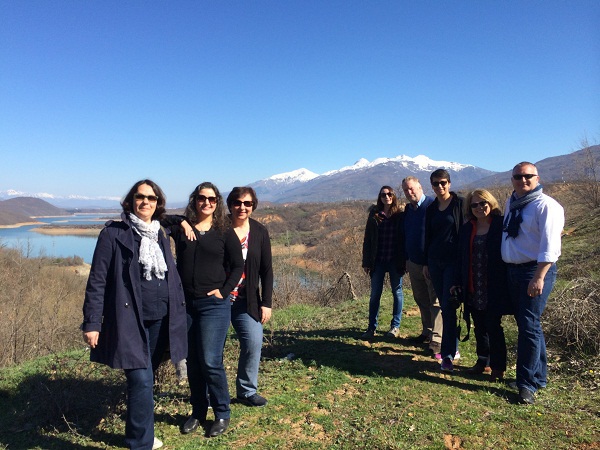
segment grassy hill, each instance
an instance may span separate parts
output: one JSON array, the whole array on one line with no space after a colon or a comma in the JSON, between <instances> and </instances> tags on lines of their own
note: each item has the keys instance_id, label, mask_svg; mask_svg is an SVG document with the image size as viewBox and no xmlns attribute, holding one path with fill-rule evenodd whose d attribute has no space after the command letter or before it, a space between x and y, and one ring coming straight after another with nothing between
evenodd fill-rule
<instances>
[{"instance_id":1,"label":"grassy hill","mask_svg":"<svg viewBox=\"0 0 600 450\"><path fill-rule=\"evenodd\" d=\"M574 281L590 287L598 280L598 213L578 204L578 188L562 185L549 190L566 206L569 235L565 236L558 283L543 320L549 347L549 385L539 393L535 406L517 405L517 391L502 383L490 383L488 375L470 376L464 370L475 363L474 338L460 345L461 358L453 375L441 374L438 361L406 338L420 333L420 319L409 288L405 288L405 303L400 339L379 337L368 343L358 339L367 324L368 299L362 290L357 300L337 301L324 306L318 295L290 291L288 296L296 301L284 300L285 283L281 282L274 317L265 330L265 342L258 389L270 401L266 408L253 409L233 402L231 428L221 437L208 440L199 432L185 436L178 431L190 412L188 386L178 384L171 363L162 364L156 382L156 435L165 442L165 449L229 448L336 449L600 449L600 371L597 342L600 334L585 337L582 330L595 332L589 325L600 322L598 290L572 290ZM78 349L48 356L0 370L0 449L122 449L124 444L124 379L123 374L88 362L89 354L78 344ZM332 213L331 206L313 206L289 212L266 208L264 217L280 227L273 239L285 248L285 237L313 242L302 256L292 255L278 260L278 266L303 260L335 272L325 263L343 250L340 242L360 236L362 228L350 222L352 210L357 223L364 222L364 206L348 205ZM504 317L510 359L507 381L515 380L516 329L512 317ZM226 344L226 365L232 393L239 346L233 330ZM380 322L387 325L391 317L391 294L384 293ZM577 325L580 337L574 340L572 331L554 327L561 323L574 324L572 317L584 312ZM354 281L359 278L342 256L336 268L350 271ZM297 224L285 226L282 217L294 213ZM305 217L313 217L317 232L306 229ZM336 231L321 238L322 228ZM331 240L331 250L320 244ZM587 297L588 310L580 306ZM343 222L355 231L338 226ZM565 311L569 317L557 319Z\"/></svg>"}]
</instances>

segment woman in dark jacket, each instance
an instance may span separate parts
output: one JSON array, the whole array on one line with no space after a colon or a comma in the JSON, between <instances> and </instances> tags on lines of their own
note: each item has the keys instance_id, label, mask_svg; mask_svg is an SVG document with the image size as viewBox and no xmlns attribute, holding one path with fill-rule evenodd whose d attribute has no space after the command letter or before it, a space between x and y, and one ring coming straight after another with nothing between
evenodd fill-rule
<instances>
[{"instance_id":1,"label":"woman in dark jacket","mask_svg":"<svg viewBox=\"0 0 600 450\"><path fill-rule=\"evenodd\" d=\"M370 210L364 233L362 256L362 266L365 272L371 279L371 290L369 306L369 322L367 330L360 338L367 340L375 336L378 323L378 317L385 274L389 273L390 281L393 297L393 314L387 337L398 337L403 305L402 277L405 271L405 265L401 222L402 216L398 200L393 188L389 186L382 186L379 192L377 202Z\"/></svg>"},{"instance_id":2,"label":"woman in dark jacket","mask_svg":"<svg viewBox=\"0 0 600 450\"><path fill-rule=\"evenodd\" d=\"M249 406L258 407L267 405L267 400L257 393L258 373L263 337L263 325L270 320L272 308L273 274L270 238L266 227L250 217L259 204L254 189L250 187L234 187L226 199L231 216L231 224L240 242L245 261L244 273L229 297L232 304L232 314L231 321L240 341L240 353L236 381L236 391L238 400Z\"/></svg>"},{"instance_id":3,"label":"woman in dark jacket","mask_svg":"<svg viewBox=\"0 0 600 450\"><path fill-rule=\"evenodd\" d=\"M444 169L436 169L430 176L430 181L436 197L426 210L425 227L425 252L427 259L427 265L423 267L423 273L425 277L431 279L437 296L440 301L443 325L442 340L439 357L442 359L441 370L447 372L453 372L453 360L459 357L457 341L457 323L456 310L450 302L450 288L454 282L454 266L458 252L458 239L459 231L463 223L463 199L450 190L451 182L449 173Z\"/></svg>"},{"instance_id":4,"label":"woman in dark jacket","mask_svg":"<svg viewBox=\"0 0 600 450\"><path fill-rule=\"evenodd\" d=\"M475 327L476 349L478 357L476 364L467 371L473 374L484 373L490 365L492 372L492 381L502 380L506 369L507 353L504 332L501 324L502 314L510 314L510 303L508 299L506 270L506 266L501 257L501 246L503 219L498 202L490 192L484 189L478 189L468 194L465 201L465 216L468 221L461 230L459 240L459 252L457 262L456 285L451 288L452 293L457 290L461 291L466 304L465 313L472 316Z\"/></svg>"},{"instance_id":5,"label":"woman in dark jacket","mask_svg":"<svg viewBox=\"0 0 600 450\"><path fill-rule=\"evenodd\" d=\"M182 280L186 298L187 310L191 320L189 335L189 352L187 362L188 379L191 393L192 415L183 426L183 433L195 431L206 418L209 405L208 393L215 418L208 432L209 437L219 436L227 429L230 422L230 400L227 379L223 362L224 347L231 318L231 307L228 298L243 273L244 262L239 241L236 235L226 222L222 196L216 186L209 182L203 182L191 192L185 213L186 221L192 226L191 233L186 233L178 221L174 220L171 230L175 242L178 270Z\"/></svg>"},{"instance_id":6,"label":"woman in dark jacket","mask_svg":"<svg viewBox=\"0 0 600 450\"><path fill-rule=\"evenodd\" d=\"M173 362L183 360L187 354L187 332L185 302L181 282L170 249L169 239L157 220L164 214L166 200L162 191L152 180L141 180L131 188L122 203L122 221L109 221L99 235L86 288L83 310L84 319L82 326L84 341L91 347L90 360L124 370L127 381L126 443L130 449L156 449L163 445L154 435L153 390L153 372L158 366L168 346Z\"/></svg>"}]
</instances>

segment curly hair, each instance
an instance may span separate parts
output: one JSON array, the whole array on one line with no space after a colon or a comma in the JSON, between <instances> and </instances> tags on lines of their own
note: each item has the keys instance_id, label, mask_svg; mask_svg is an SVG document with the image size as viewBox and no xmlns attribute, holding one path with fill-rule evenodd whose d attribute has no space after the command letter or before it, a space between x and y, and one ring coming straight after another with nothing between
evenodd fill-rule
<instances>
[{"instance_id":1,"label":"curly hair","mask_svg":"<svg viewBox=\"0 0 600 450\"><path fill-rule=\"evenodd\" d=\"M202 182L195 188L189 196L189 200L184 214L188 221L192 224L198 223L197 204L199 194L202 189L210 189L214 191L217 199L215 210L213 214L212 225L215 229L221 232L225 231L227 227L223 198L218 189L212 182Z\"/></svg>"},{"instance_id":2,"label":"curly hair","mask_svg":"<svg viewBox=\"0 0 600 450\"><path fill-rule=\"evenodd\" d=\"M121 203L123 211L128 214L133 212L134 199L133 197L140 185L147 185L151 187L158 199L155 212L152 217L152 220L161 220L165 214L166 196L160 187L154 182L148 179L137 181L125 196Z\"/></svg>"}]
</instances>

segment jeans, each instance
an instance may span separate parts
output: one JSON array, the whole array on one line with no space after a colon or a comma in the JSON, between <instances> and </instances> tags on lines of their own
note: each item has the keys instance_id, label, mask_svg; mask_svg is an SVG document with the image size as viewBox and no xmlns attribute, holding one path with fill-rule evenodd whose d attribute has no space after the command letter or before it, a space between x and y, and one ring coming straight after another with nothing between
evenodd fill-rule
<instances>
[{"instance_id":1,"label":"jeans","mask_svg":"<svg viewBox=\"0 0 600 450\"><path fill-rule=\"evenodd\" d=\"M257 393L258 375L263 339L263 327L260 321L256 320L247 313L247 306L243 303L240 305L234 303L231 308L231 322L237 334L240 344L240 354L238 364L236 383L236 393L237 397L249 397Z\"/></svg>"},{"instance_id":2,"label":"jeans","mask_svg":"<svg viewBox=\"0 0 600 450\"><path fill-rule=\"evenodd\" d=\"M127 382L127 408L125 433L127 446L131 449L148 450L152 448L154 437L154 414L153 385L154 381L153 372L158 367L168 344L168 318L144 322L145 329L148 345L150 360L146 368L124 370Z\"/></svg>"},{"instance_id":3,"label":"jeans","mask_svg":"<svg viewBox=\"0 0 600 450\"><path fill-rule=\"evenodd\" d=\"M227 379L223 362L224 347L231 318L231 307L228 298L222 299L214 296L199 298L188 301L188 313L191 317L191 325L188 335L188 343L189 349L187 363L188 377L190 388L190 400L192 407L192 416L201 421L206 420L209 403L209 398L216 419L230 419L230 400Z\"/></svg>"},{"instance_id":4,"label":"jeans","mask_svg":"<svg viewBox=\"0 0 600 450\"><path fill-rule=\"evenodd\" d=\"M406 265L409 276L414 299L420 311L421 316L422 328L421 336L429 337L433 343L441 343L443 326L440 305L431 281L425 278L423 274L423 265L417 264L407 259Z\"/></svg>"},{"instance_id":5,"label":"jeans","mask_svg":"<svg viewBox=\"0 0 600 450\"><path fill-rule=\"evenodd\" d=\"M541 325L541 316L545 308L550 293L556 280L557 269L554 263L549 269L544 278L544 285L541 295L531 298L527 293L528 285L536 270L536 266L508 266L508 273L509 295L515 311L515 317L518 328L517 359L516 380L518 388L525 388L532 392L536 392L540 388L546 387L547 381L547 360L545 339Z\"/></svg>"},{"instance_id":6,"label":"jeans","mask_svg":"<svg viewBox=\"0 0 600 450\"><path fill-rule=\"evenodd\" d=\"M450 287L454 285L454 273L455 269L453 263L447 261L433 260L429 259L428 264L429 274L438 298L440 301L442 317L443 327L441 347L441 354L442 358L449 357L453 360L458 348L457 323L457 317L456 310L453 306L449 304L450 292Z\"/></svg>"},{"instance_id":7,"label":"jeans","mask_svg":"<svg viewBox=\"0 0 600 450\"><path fill-rule=\"evenodd\" d=\"M369 330L376 330L378 325L378 317L385 274L389 273L391 289L393 294L393 313L390 328L400 327L403 304L402 277L398 272L394 261L382 262L377 261L371 273L371 290L369 306Z\"/></svg>"}]
</instances>

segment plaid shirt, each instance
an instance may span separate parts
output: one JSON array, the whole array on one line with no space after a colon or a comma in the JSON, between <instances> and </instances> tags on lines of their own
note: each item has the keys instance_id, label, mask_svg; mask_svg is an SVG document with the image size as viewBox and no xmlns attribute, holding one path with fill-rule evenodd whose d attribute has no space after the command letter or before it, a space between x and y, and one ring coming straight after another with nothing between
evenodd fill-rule
<instances>
[{"instance_id":1,"label":"plaid shirt","mask_svg":"<svg viewBox=\"0 0 600 450\"><path fill-rule=\"evenodd\" d=\"M378 230L377 261L382 262L387 262L392 260L394 252L393 250L394 228L394 222L387 217L381 211L377 215L377 219L379 223Z\"/></svg>"}]
</instances>

